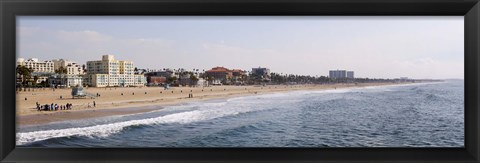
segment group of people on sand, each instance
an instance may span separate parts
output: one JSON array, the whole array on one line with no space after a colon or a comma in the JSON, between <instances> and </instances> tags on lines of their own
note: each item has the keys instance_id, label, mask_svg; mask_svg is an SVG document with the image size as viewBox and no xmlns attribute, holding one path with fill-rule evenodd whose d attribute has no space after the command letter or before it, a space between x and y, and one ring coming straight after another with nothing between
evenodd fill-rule
<instances>
[{"instance_id":1,"label":"group of people on sand","mask_svg":"<svg viewBox=\"0 0 480 163\"><path fill-rule=\"evenodd\" d=\"M68 103L65 105L51 104L40 105L38 102L36 103L37 107L36 107L38 111L50 111L67 110L71 110L73 108L73 104Z\"/></svg>"}]
</instances>

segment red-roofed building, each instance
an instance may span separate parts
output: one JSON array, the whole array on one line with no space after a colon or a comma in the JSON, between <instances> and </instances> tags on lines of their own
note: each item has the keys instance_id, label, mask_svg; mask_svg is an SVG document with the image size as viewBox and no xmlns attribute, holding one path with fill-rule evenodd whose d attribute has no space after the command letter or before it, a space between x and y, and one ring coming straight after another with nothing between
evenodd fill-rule
<instances>
[{"instance_id":1,"label":"red-roofed building","mask_svg":"<svg viewBox=\"0 0 480 163\"><path fill-rule=\"evenodd\" d=\"M226 79L231 79L233 76L232 71L229 70L229 69L222 67L215 67L205 72L206 76L210 76L214 78L214 80L220 80L221 82L225 82L228 80Z\"/></svg>"},{"instance_id":2,"label":"red-roofed building","mask_svg":"<svg viewBox=\"0 0 480 163\"><path fill-rule=\"evenodd\" d=\"M233 77L240 77L246 74L246 71L238 69L234 69L232 70L231 70Z\"/></svg>"},{"instance_id":3,"label":"red-roofed building","mask_svg":"<svg viewBox=\"0 0 480 163\"><path fill-rule=\"evenodd\" d=\"M238 69L235 69L231 70L224 67L215 67L210 70L206 71L205 74L206 77L210 76L214 78L214 81L212 81L213 83L234 84L231 82L237 81L237 80L242 78L242 76L246 75L246 71Z\"/></svg>"}]
</instances>

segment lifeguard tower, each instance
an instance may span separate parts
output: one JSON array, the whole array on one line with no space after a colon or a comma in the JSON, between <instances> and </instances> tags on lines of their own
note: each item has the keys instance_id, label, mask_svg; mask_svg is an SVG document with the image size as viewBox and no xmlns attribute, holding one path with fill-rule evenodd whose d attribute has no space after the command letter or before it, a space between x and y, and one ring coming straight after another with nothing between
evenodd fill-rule
<instances>
[{"instance_id":1,"label":"lifeguard tower","mask_svg":"<svg viewBox=\"0 0 480 163\"><path fill-rule=\"evenodd\" d=\"M88 96L94 98L95 98L95 96L86 92L85 92L83 87L79 85L75 86L77 87L72 87L72 93L71 91L72 98L73 100L76 96L76 98L86 98Z\"/></svg>"},{"instance_id":2,"label":"lifeguard tower","mask_svg":"<svg viewBox=\"0 0 480 163\"><path fill-rule=\"evenodd\" d=\"M80 98L86 97L86 95L83 90L83 87L77 85L76 87L72 87L72 93L71 91L72 99L74 99L75 97Z\"/></svg>"}]
</instances>

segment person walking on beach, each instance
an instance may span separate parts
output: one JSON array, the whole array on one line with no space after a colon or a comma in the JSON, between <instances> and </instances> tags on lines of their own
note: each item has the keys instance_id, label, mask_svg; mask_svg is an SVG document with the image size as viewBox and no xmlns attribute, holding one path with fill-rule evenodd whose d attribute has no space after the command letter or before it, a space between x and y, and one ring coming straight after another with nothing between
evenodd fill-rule
<instances>
[{"instance_id":1,"label":"person walking on beach","mask_svg":"<svg viewBox=\"0 0 480 163\"><path fill-rule=\"evenodd\" d=\"M94 100L93 102L93 106L96 107L96 104Z\"/></svg>"}]
</instances>

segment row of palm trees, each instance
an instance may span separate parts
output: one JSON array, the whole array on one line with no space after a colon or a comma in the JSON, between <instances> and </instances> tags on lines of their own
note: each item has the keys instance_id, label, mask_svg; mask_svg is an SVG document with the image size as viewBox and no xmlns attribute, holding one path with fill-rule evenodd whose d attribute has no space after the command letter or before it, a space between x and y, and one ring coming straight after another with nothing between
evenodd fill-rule
<instances>
[{"instance_id":1,"label":"row of palm trees","mask_svg":"<svg viewBox=\"0 0 480 163\"><path fill-rule=\"evenodd\" d=\"M273 72L268 75L258 75L249 71L244 71L247 73L240 76L234 77L229 77L220 82L224 84L232 84L239 83L251 85L254 84L287 84L291 83L300 84L304 84L308 83L315 84L338 83L350 83L357 82L355 83L378 82L395 82L395 79L380 79L358 78L353 79L351 78L331 78L324 76L297 75L291 74L277 73ZM179 75L180 78L190 78L191 85L195 85L199 79L198 77L205 79L208 83L212 83L215 79L214 77L206 74L204 69L201 71L195 68L191 71L181 68L173 69L173 72ZM167 79L167 83L171 84L178 82L178 78L174 76ZM169 70L164 68L164 71Z\"/></svg>"}]
</instances>

